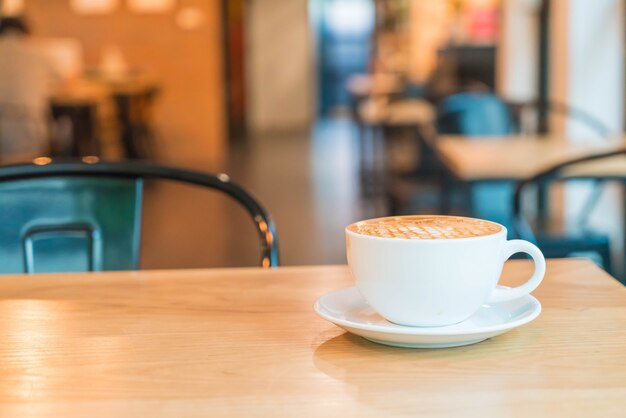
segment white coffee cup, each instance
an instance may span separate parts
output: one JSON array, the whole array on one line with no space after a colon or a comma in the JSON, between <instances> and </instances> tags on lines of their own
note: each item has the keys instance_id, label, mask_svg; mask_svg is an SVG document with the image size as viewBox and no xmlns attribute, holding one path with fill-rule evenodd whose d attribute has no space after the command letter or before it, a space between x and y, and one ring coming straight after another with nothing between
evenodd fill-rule
<instances>
[{"instance_id":1,"label":"white coffee cup","mask_svg":"<svg viewBox=\"0 0 626 418\"><path fill-rule=\"evenodd\" d=\"M468 218L437 216L421 217L404 217L382 218L354 223L346 228L347 259L351 273L361 294L371 307L387 320L397 324L409 326L443 326L458 323L467 319L484 304L501 302L516 299L528 294L537 288L545 275L545 259L540 250L530 242L519 240L506 241L507 231L505 227L495 223ZM360 227L374 224L393 225L398 221L404 224L429 218L444 226L431 229L436 234L427 239L399 237L390 237L385 226L382 234L375 235L358 232ZM530 279L520 286L513 288L497 287L504 263L512 255L520 252L529 254L534 261L534 272ZM446 226L450 223L462 225L466 222L477 222L492 232L474 237L466 228L464 233L470 237L451 238L443 236L438 239L437 230L447 234Z\"/></svg>"}]
</instances>

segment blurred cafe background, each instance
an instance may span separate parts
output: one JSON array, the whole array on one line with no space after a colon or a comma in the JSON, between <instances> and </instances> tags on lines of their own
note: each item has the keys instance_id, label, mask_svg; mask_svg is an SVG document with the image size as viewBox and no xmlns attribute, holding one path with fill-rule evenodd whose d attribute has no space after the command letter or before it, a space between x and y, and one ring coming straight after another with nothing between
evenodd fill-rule
<instances>
[{"instance_id":1,"label":"blurred cafe background","mask_svg":"<svg viewBox=\"0 0 626 418\"><path fill-rule=\"evenodd\" d=\"M624 134L625 8L621 0L0 0L0 167L29 162L42 165L61 160L79 160L92 165L103 161L142 160L226 175L256 197L273 217L278 229L282 265L345 264L343 227L359 219L400 214L458 214L490 219L506 225L510 236L534 240L548 257L589 257L620 280L624 280L624 184L626 165ZM258 251L254 227L243 209L222 194L181 185L148 181L145 187L141 243L141 268L171 268L257 265Z\"/></svg>"}]
</instances>

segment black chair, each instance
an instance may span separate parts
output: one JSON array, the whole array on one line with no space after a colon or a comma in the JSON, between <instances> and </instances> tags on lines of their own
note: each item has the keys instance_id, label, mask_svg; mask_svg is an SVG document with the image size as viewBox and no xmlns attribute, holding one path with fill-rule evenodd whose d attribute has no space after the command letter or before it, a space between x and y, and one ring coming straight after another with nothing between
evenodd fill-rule
<instances>
[{"instance_id":1,"label":"black chair","mask_svg":"<svg viewBox=\"0 0 626 418\"><path fill-rule=\"evenodd\" d=\"M467 92L453 95L445 99L440 106L437 126L439 134L459 134L469 137L476 136L485 137L494 136L499 138L516 134L539 134L542 128L539 124L539 112L558 114L577 121L602 138L612 137L610 129L601 121L582 109L554 101L537 101L514 103L506 101L488 92ZM512 220L511 216L510 197L513 193L513 184L508 182L475 185L467 193L469 204L461 205L461 209L476 216L493 220L508 225ZM528 112L534 112L536 125L529 132L529 126L523 115ZM588 205L591 205L599 190L597 185L590 195ZM541 192L539 199L540 204L545 205L545 192ZM449 211L451 204L444 201L443 212ZM452 189L449 185L447 189L449 195Z\"/></svg>"},{"instance_id":2,"label":"black chair","mask_svg":"<svg viewBox=\"0 0 626 418\"><path fill-rule=\"evenodd\" d=\"M626 154L626 148L614 151L587 156L563 162L558 164L516 184L513 200L513 225L515 234L521 238L536 243L548 258L556 258L570 256L575 253L594 253L598 255L605 270L612 272L610 241L609 236L595 232L589 229L586 224L591 213L598 199L600 189L592 194L593 199L587 199L580 214L578 214L575 228L558 232L548 230L547 221L537 208L534 209L539 213L536 225L532 226L523 214L524 192L534 186L538 192L556 183L580 181L593 181L597 186L610 181L615 181L623 183L626 179L626 169L624 174L618 173L607 175L599 176L571 171L576 165Z\"/></svg>"},{"instance_id":3,"label":"black chair","mask_svg":"<svg viewBox=\"0 0 626 418\"><path fill-rule=\"evenodd\" d=\"M612 138L616 136L606 124L596 117L583 109L564 103L552 100L536 100L538 101L518 102L507 102L514 123L515 133L523 135L538 135L549 132L549 124L547 119L549 115L559 115L567 119L571 119L586 127L589 131L594 133L599 138L603 139ZM600 184L595 184L589 196L587 206L592 205L595 197L600 191ZM545 206L546 197L544 191L538 195L540 206Z\"/></svg>"},{"instance_id":4,"label":"black chair","mask_svg":"<svg viewBox=\"0 0 626 418\"><path fill-rule=\"evenodd\" d=\"M537 134L542 131L547 130L548 126L541 126L540 114L547 115L551 114L560 115L568 119L571 119L583 125L599 137L604 138L608 138L614 136L610 128L603 122L585 110L560 102L549 100L544 101L512 102L506 102L509 109L516 133L525 134Z\"/></svg>"},{"instance_id":5,"label":"black chair","mask_svg":"<svg viewBox=\"0 0 626 418\"><path fill-rule=\"evenodd\" d=\"M79 102L73 103L51 103L51 112L54 123L55 121L54 137L52 141L52 155L56 157L71 158L79 158L85 156L99 156L101 153L102 143L100 135L101 128L96 104L88 102Z\"/></svg>"},{"instance_id":6,"label":"black chair","mask_svg":"<svg viewBox=\"0 0 626 418\"><path fill-rule=\"evenodd\" d=\"M168 180L220 191L240 203L253 219L261 244L261 266L274 267L279 265L278 245L275 227L268 213L250 194L224 174L216 175L141 162L111 162L101 163L92 157L79 162L53 162L48 158L38 158L35 163L0 167L0 269L0 273L130 270L139 268L139 257L143 187L144 179Z\"/></svg>"},{"instance_id":7,"label":"black chair","mask_svg":"<svg viewBox=\"0 0 626 418\"><path fill-rule=\"evenodd\" d=\"M154 158L154 132L152 126L152 119L151 114L156 100L160 93L159 87L151 87L144 90L125 92L119 92L114 95L114 100L116 104L120 129L120 141L127 159L140 159L144 160Z\"/></svg>"}]
</instances>

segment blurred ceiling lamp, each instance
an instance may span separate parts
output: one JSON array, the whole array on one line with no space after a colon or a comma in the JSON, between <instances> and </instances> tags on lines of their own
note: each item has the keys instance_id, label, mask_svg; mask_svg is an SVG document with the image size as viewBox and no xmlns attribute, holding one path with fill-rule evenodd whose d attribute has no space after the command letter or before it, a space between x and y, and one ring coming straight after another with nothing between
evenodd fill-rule
<instances>
[{"instance_id":1,"label":"blurred ceiling lamp","mask_svg":"<svg viewBox=\"0 0 626 418\"><path fill-rule=\"evenodd\" d=\"M0 11L0 15L5 16L18 16L23 14L24 8L24 0L0 0L0 4L1 8Z\"/></svg>"},{"instance_id":2,"label":"blurred ceiling lamp","mask_svg":"<svg viewBox=\"0 0 626 418\"><path fill-rule=\"evenodd\" d=\"M107 14L111 13L115 11L119 4L119 0L71 0L70 2L71 8L75 13L88 15Z\"/></svg>"},{"instance_id":3,"label":"blurred ceiling lamp","mask_svg":"<svg viewBox=\"0 0 626 418\"><path fill-rule=\"evenodd\" d=\"M165 13L170 11L174 8L175 4L175 0L127 0L128 7L131 11L139 13Z\"/></svg>"},{"instance_id":4,"label":"blurred ceiling lamp","mask_svg":"<svg viewBox=\"0 0 626 418\"><path fill-rule=\"evenodd\" d=\"M185 7L180 10L177 14L175 19L177 24L181 29L188 30L196 30L200 28L205 23L206 17L204 12L200 9L196 7Z\"/></svg>"}]
</instances>

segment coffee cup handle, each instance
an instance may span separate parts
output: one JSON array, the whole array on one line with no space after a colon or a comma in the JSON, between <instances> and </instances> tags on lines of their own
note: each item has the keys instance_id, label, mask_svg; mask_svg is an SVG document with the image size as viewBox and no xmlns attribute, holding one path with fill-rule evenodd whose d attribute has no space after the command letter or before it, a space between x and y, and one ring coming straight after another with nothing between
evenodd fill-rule
<instances>
[{"instance_id":1,"label":"coffee cup handle","mask_svg":"<svg viewBox=\"0 0 626 418\"><path fill-rule=\"evenodd\" d=\"M517 299L531 293L536 289L544 278L546 267L545 259L539 248L527 241L521 240L512 240L506 242L503 251L503 263L513 255L517 253L526 253L530 255L534 262L534 272L530 279L525 283L517 287L513 288L498 287L494 290L489 299L489 303L494 303L507 301Z\"/></svg>"}]
</instances>

